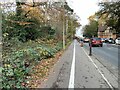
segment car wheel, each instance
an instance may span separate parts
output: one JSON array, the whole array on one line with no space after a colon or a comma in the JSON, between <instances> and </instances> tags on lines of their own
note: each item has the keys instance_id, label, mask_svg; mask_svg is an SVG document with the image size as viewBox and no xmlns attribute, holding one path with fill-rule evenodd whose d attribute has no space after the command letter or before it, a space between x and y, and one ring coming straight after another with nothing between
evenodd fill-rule
<instances>
[{"instance_id":1,"label":"car wheel","mask_svg":"<svg viewBox=\"0 0 120 90\"><path fill-rule=\"evenodd\" d=\"M101 44L100 46L102 47L104 45Z\"/></svg>"}]
</instances>

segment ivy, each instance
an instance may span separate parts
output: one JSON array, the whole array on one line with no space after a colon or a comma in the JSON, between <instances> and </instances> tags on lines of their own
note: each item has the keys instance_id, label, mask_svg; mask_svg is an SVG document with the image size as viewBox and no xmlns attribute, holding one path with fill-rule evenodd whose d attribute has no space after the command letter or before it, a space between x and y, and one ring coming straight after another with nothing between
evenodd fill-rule
<instances>
[{"instance_id":1,"label":"ivy","mask_svg":"<svg viewBox=\"0 0 120 90\"><path fill-rule=\"evenodd\" d=\"M10 55L5 57L3 61L3 68L0 68L0 72L2 71L2 87L5 88L25 88L27 85L27 81L31 78L26 78L31 75L29 74L32 73L32 68L39 62L44 59L54 57L54 55L59 49L60 51L60 42L58 45L54 50L53 48L40 45L39 45L35 47L30 47L16 51L13 51Z\"/></svg>"}]
</instances>

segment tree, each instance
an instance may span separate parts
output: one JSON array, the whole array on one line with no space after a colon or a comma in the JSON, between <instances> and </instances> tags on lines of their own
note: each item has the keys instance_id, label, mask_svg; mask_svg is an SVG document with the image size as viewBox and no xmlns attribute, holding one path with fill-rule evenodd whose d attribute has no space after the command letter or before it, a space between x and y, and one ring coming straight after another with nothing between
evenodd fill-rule
<instances>
[{"instance_id":1,"label":"tree","mask_svg":"<svg viewBox=\"0 0 120 90\"><path fill-rule=\"evenodd\" d=\"M96 37L97 36L98 28L98 22L94 20L91 20L89 24L87 26L86 24L84 28L83 26L83 35L86 37L90 37L88 38L92 37Z\"/></svg>"},{"instance_id":2,"label":"tree","mask_svg":"<svg viewBox=\"0 0 120 90\"><path fill-rule=\"evenodd\" d=\"M101 7L100 11L98 13L100 17L104 14L107 14L106 19L107 17L106 21L106 25L109 27L111 27L111 29L116 31L116 33L120 34L120 1L117 1L113 2L104 2L99 4Z\"/></svg>"}]
</instances>

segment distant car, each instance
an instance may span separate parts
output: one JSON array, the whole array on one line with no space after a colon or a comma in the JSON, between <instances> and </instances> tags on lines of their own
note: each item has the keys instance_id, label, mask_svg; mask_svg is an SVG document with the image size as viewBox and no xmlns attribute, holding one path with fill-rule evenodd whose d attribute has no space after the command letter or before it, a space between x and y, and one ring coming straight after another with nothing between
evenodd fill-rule
<instances>
[{"instance_id":1,"label":"distant car","mask_svg":"<svg viewBox=\"0 0 120 90\"><path fill-rule=\"evenodd\" d=\"M104 42L105 42L106 38L101 38L101 41Z\"/></svg>"},{"instance_id":2,"label":"distant car","mask_svg":"<svg viewBox=\"0 0 120 90\"><path fill-rule=\"evenodd\" d=\"M102 47L103 46L103 42L102 42L101 38L99 38L95 37L97 38L92 38L92 44L91 42L92 46L101 46Z\"/></svg>"},{"instance_id":3,"label":"distant car","mask_svg":"<svg viewBox=\"0 0 120 90\"><path fill-rule=\"evenodd\" d=\"M84 40L82 41L86 42L84 43L89 42L90 39L88 38L84 38Z\"/></svg>"},{"instance_id":4,"label":"distant car","mask_svg":"<svg viewBox=\"0 0 120 90\"><path fill-rule=\"evenodd\" d=\"M105 39L105 43L106 43L110 42L108 40L110 39L106 38Z\"/></svg>"},{"instance_id":5,"label":"distant car","mask_svg":"<svg viewBox=\"0 0 120 90\"><path fill-rule=\"evenodd\" d=\"M119 44L120 46L120 37L119 37L115 40L115 44Z\"/></svg>"},{"instance_id":6,"label":"distant car","mask_svg":"<svg viewBox=\"0 0 120 90\"><path fill-rule=\"evenodd\" d=\"M108 42L114 44L115 42L116 41L112 38L110 38L109 37Z\"/></svg>"}]
</instances>

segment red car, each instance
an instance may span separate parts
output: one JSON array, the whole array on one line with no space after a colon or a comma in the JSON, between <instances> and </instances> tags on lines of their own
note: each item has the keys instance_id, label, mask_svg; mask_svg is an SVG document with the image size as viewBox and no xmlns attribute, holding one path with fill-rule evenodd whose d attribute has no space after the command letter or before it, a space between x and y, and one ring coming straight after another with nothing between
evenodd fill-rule
<instances>
[{"instance_id":1,"label":"red car","mask_svg":"<svg viewBox=\"0 0 120 90\"><path fill-rule=\"evenodd\" d=\"M92 46L101 46L102 48L103 44L101 38L99 38L95 37L97 38L92 38Z\"/></svg>"}]
</instances>

